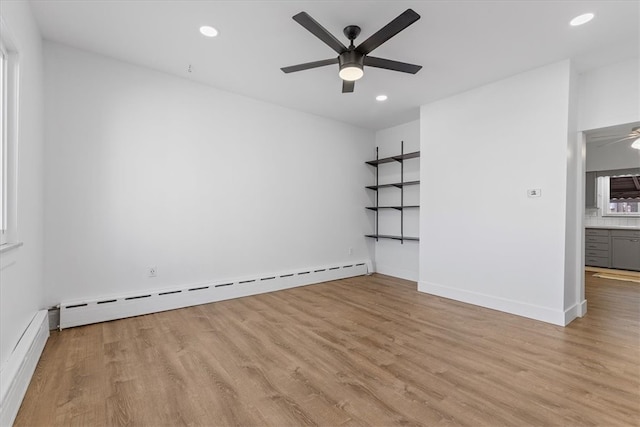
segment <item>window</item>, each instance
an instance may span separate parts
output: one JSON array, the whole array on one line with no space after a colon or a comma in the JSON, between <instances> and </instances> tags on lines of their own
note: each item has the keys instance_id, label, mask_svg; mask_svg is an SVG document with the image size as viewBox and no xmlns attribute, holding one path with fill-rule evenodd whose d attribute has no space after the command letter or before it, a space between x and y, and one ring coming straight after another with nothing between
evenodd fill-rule
<instances>
[{"instance_id":1,"label":"window","mask_svg":"<svg viewBox=\"0 0 640 427\"><path fill-rule=\"evenodd\" d=\"M601 177L602 183L601 190L603 211L602 214L606 216L640 216L640 175L626 175L622 176L607 176Z\"/></svg>"},{"instance_id":2,"label":"window","mask_svg":"<svg viewBox=\"0 0 640 427\"><path fill-rule=\"evenodd\" d=\"M6 133L8 96L7 71L8 56L2 40L0 38L0 142L0 234L0 244L6 243L7 239L7 145L7 131Z\"/></svg>"},{"instance_id":3,"label":"window","mask_svg":"<svg viewBox=\"0 0 640 427\"><path fill-rule=\"evenodd\" d=\"M6 26L0 16L0 25L3 30L0 36L0 246L9 243L17 243L16 198L16 180L18 107L18 54L15 49Z\"/></svg>"}]
</instances>

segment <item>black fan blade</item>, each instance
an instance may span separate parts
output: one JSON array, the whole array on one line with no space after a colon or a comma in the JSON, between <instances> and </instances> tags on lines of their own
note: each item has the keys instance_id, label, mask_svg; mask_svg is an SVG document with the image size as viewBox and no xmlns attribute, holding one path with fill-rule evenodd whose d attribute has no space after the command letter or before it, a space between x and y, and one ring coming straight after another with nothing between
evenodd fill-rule
<instances>
[{"instance_id":1,"label":"black fan blade","mask_svg":"<svg viewBox=\"0 0 640 427\"><path fill-rule=\"evenodd\" d=\"M343 80L342 94L343 93L351 93L354 91L355 81L349 81Z\"/></svg>"},{"instance_id":2,"label":"black fan blade","mask_svg":"<svg viewBox=\"0 0 640 427\"><path fill-rule=\"evenodd\" d=\"M293 19L321 40L339 54L344 53L348 48L343 44L323 27L309 15L305 12L301 12L293 16Z\"/></svg>"},{"instance_id":3,"label":"black fan blade","mask_svg":"<svg viewBox=\"0 0 640 427\"><path fill-rule=\"evenodd\" d=\"M286 67L282 67L281 70L286 73L296 72L299 71L316 68L324 66L338 63L338 58L336 58L317 61L301 64Z\"/></svg>"},{"instance_id":4,"label":"black fan blade","mask_svg":"<svg viewBox=\"0 0 640 427\"><path fill-rule=\"evenodd\" d=\"M422 66L380 58L375 57L365 56L364 61L364 65L379 68L408 73L415 74L422 68Z\"/></svg>"},{"instance_id":5,"label":"black fan blade","mask_svg":"<svg viewBox=\"0 0 640 427\"><path fill-rule=\"evenodd\" d=\"M357 47L356 50L361 53L366 55L397 34L415 22L420 19L420 15L411 9L408 9L377 32L371 36Z\"/></svg>"}]
</instances>

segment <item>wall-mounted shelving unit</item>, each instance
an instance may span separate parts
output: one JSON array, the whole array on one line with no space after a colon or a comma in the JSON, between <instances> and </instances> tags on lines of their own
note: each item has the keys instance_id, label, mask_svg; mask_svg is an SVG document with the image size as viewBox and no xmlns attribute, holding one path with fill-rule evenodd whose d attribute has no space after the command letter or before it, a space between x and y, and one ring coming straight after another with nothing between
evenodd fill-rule
<instances>
[{"instance_id":1,"label":"wall-mounted shelving unit","mask_svg":"<svg viewBox=\"0 0 640 427\"><path fill-rule=\"evenodd\" d=\"M401 155L382 158L378 158L378 147L376 147L376 159L364 163L376 168L376 180L375 185L365 187L365 188L376 192L374 206L368 206L365 208L375 212L375 233L364 236L377 239L386 239L399 240L402 244L405 240L410 241L419 241L418 237L408 236L404 236L404 209L414 209L419 208L419 205L404 205L404 189L406 186L419 185L420 181L415 180L411 181L404 181L404 161L420 157L420 151L404 154L404 142L401 142ZM379 223L378 212L383 209L392 209L400 211L400 235L379 234ZM379 184L379 166L384 164L400 162L400 182ZM400 190L400 205L384 206L379 206L379 191L389 188L395 188Z\"/></svg>"}]
</instances>

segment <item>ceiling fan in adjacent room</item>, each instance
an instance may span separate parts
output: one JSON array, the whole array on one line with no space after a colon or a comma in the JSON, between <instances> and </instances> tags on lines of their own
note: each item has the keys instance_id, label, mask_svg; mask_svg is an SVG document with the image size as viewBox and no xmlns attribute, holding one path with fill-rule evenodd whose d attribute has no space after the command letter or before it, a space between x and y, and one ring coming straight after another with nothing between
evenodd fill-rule
<instances>
[{"instance_id":1,"label":"ceiling fan in adjacent room","mask_svg":"<svg viewBox=\"0 0 640 427\"><path fill-rule=\"evenodd\" d=\"M631 140L636 140L632 143L631 147L635 148L640 150L640 125L632 128L628 134L621 138L610 141L600 145L600 147ZM607 140L615 137L620 135L612 136L614 135L602 135L593 137L593 140L597 140L599 139L603 140Z\"/></svg>"},{"instance_id":2,"label":"ceiling fan in adjacent room","mask_svg":"<svg viewBox=\"0 0 640 427\"><path fill-rule=\"evenodd\" d=\"M281 68L283 72L288 73L311 69L333 64L339 64L339 75L343 82L342 93L354 92L355 81L361 78L364 74L363 70L364 66L374 67L413 74L418 73L422 66L369 56L372 51L421 18L413 9L408 9L356 47L354 41L362 30L357 25L350 25L344 28L343 32L350 42L348 47L341 42L304 11L293 16L293 19L338 53L338 57Z\"/></svg>"}]
</instances>

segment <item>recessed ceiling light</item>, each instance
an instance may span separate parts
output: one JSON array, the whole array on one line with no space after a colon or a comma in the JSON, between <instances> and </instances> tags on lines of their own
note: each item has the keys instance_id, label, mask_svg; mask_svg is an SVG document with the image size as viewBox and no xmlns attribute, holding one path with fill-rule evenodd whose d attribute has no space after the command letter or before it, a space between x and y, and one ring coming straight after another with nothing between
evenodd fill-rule
<instances>
[{"instance_id":1,"label":"recessed ceiling light","mask_svg":"<svg viewBox=\"0 0 640 427\"><path fill-rule=\"evenodd\" d=\"M585 13L574 18L570 21L570 25L573 26L579 26L584 24L592 20L593 19L595 15L592 13Z\"/></svg>"},{"instance_id":2,"label":"recessed ceiling light","mask_svg":"<svg viewBox=\"0 0 640 427\"><path fill-rule=\"evenodd\" d=\"M201 34L207 37L215 37L218 35L218 31L214 28L210 26L201 26L199 30Z\"/></svg>"},{"instance_id":3,"label":"recessed ceiling light","mask_svg":"<svg viewBox=\"0 0 640 427\"><path fill-rule=\"evenodd\" d=\"M382 101L386 101L388 99L387 95L378 95L377 97L376 95L376 100L382 102Z\"/></svg>"}]
</instances>

